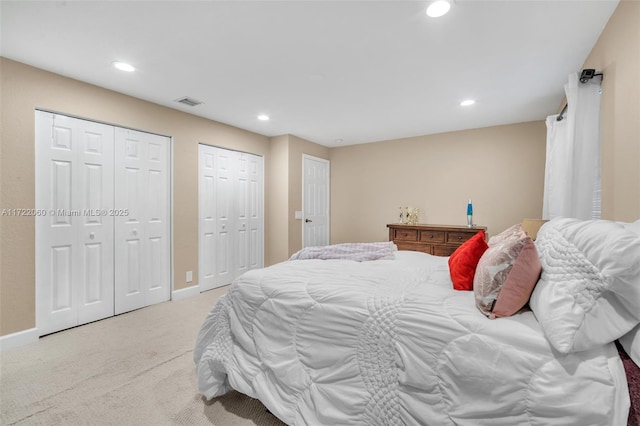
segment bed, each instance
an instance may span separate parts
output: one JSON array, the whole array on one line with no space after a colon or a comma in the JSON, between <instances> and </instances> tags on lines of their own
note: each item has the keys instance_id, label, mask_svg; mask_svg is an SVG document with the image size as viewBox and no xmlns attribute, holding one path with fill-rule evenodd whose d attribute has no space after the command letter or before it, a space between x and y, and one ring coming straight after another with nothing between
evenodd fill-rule
<instances>
[{"instance_id":1,"label":"bed","mask_svg":"<svg viewBox=\"0 0 640 426\"><path fill-rule=\"evenodd\" d=\"M456 290L452 277L452 258L399 250L374 260L322 257L293 260L245 273L232 284L227 294L213 307L201 327L194 352L199 391L208 401L233 389L260 400L276 417L291 425L627 425L630 411L630 394L624 366L614 341L626 342L625 351L638 363L640 308L640 223L622 224L614 222L555 219L542 226L534 245L541 264L523 307L512 313L488 315L483 305L489 292L478 282L485 278L480 269L515 232L511 229L493 237L480 255L475 254L474 291ZM518 258L509 253L510 269L517 269ZM504 273L494 262L492 279ZM507 299L505 287L496 296Z\"/></svg>"}]
</instances>

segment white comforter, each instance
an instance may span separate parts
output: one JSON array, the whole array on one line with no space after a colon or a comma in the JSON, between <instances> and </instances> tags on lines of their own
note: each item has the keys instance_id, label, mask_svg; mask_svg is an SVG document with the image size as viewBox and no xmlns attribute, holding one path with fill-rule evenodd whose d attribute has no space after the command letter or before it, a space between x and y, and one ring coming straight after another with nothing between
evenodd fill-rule
<instances>
[{"instance_id":1,"label":"white comforter","mask_svg":"<svg viewBox=\"0 0 640 426\"><path fill-rule=\"evenodd\" d=\"M299 425L625 425L628 401L624 371L613 344L589 351L565 355L553 351L531 311L495 320L487 319L476 309L472 292L453 291L445 258L400 250L394 259L358 263L346 260L312 260L290 261L244 274L231 287L227 295L212 309L201 329L194 353L200 392L208 399L224 394L231 388L261 400L269 410L289 425Z\"/></svg>"}]
</instances>

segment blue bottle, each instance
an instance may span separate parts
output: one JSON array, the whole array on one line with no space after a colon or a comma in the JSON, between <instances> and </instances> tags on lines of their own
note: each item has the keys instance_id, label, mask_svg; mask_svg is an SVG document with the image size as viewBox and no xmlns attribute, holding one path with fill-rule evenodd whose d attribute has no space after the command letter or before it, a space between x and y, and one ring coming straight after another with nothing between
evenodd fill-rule
<instances>
[{"instance_id":1,"label":"blue bottle","mask_svg":"<svg viewBox=\"0 0 640 426\"><path fill-rule=\"evenodd\" d=\"M470 199L468 200L467 211L467 226L470 228L474 227L473 226L473 211L472 200Z\"/></svg>"}]
</instances>

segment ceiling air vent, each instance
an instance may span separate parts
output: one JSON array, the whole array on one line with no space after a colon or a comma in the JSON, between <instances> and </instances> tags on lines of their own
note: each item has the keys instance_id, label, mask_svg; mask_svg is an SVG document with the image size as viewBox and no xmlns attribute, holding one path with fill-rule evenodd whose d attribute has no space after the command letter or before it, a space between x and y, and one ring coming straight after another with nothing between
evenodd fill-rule
<instances>
[{"instance_id":1,"label":"ceiling air vent","mask_svg":"<svg viewBox=\"0 0 640 426\"><path fill-rule=\"evenodd\" d=\"M189 97L185 97L178 99L175 101L191 107L199 105L203 103L203 102L200 101Z\"/></svg>"}]
</instances>

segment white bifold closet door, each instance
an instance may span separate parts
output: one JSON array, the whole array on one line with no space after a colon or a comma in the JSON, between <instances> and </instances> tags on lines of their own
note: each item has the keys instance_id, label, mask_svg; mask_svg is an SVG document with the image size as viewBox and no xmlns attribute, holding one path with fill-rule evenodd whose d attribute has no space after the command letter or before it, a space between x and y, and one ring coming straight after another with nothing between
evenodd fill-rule
<instances>
[{"instance_id":1,"label":"white bifold closet door","mask_svg":"<svg viewBox=\"0 0 640 426\"><path fill-rule=\"evenodd\" d=\"M234 278L251 269L264 267L264 206L263 195L264 191L263 160L261 156L224 149L200 144L199 149L199 284L202 291L231 283Z\"/></svg>"},{"instance_id":2,"label":"white bifold closet door","mask_svg":"<svg viewBox=\"0 0 640 426\"><path fill-rule=\"evenodd\" d=\"M42 335L89 322L169 299L170 295L169 187L169 138L132 131L108 125L36 110L36 326ZM135 303L130 302L132 294L138 296Z\"/></svg>"},{"instance_id":3,"label":"white bifold closet door","mask_svg":"<svg viewBox=\"0 0 640 426\"><path fill-rule=\"evenodd\" d=\"M170 207L169 192L169 145L167 137L123 128L115 128L115 203L116 213L124 212L115 216L115 313L118 314L142 307L168 300L170 296L170 248L169 237L170 233L169 218Z\"/></svg>"},{"instance_id":4,"label":"white bifold closet door","mask_svg":"<svg viewBox=\"0 0 640 426\"><path fill-rule=\"evenodd\" d=\"M49 333L114 315L114 262L113 241L114 223L113 216L102 215L103 209L113 209L113 140L114 130L112 126L37 111L36 123L36 323L40 336Z\"/></svg>"}]
</instances>

